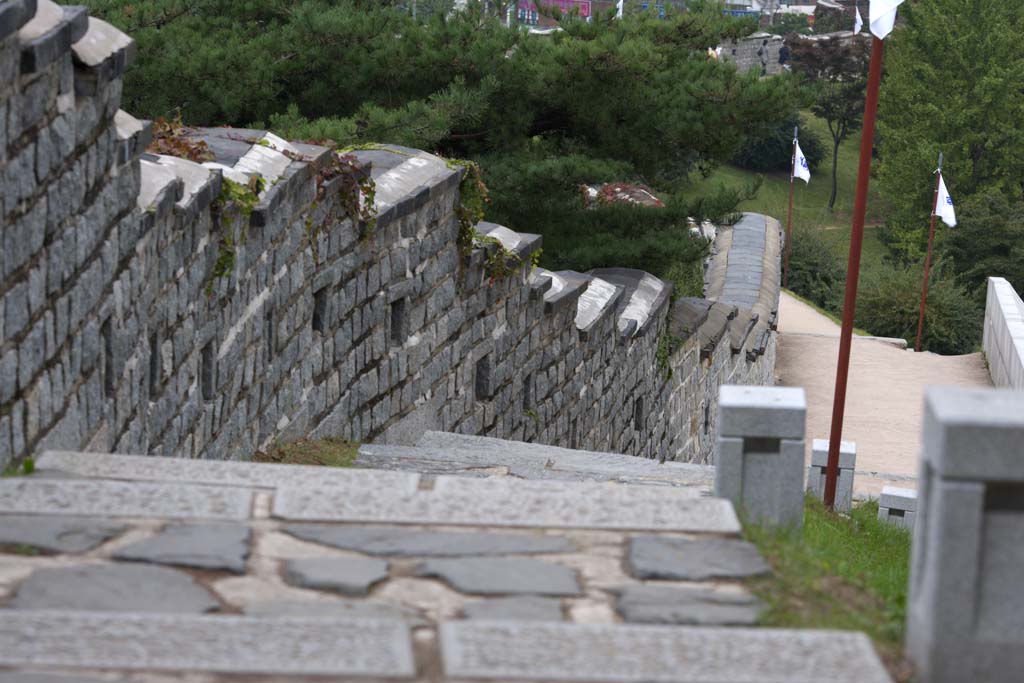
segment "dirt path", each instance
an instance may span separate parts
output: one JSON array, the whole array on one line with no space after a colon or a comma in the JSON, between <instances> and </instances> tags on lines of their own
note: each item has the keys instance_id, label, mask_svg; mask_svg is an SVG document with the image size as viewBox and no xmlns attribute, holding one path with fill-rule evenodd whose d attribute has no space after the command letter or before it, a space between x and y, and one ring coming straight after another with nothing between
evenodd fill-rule
<instances>
[{"instance_id":1,"label":"dirt path","mask_svg":"<svg viewBox=\"0 0 1024 683\"><path fill-rule=\"evenodd\" d=\"M932 385L992 386L980 353L958 356L942 356L927 352L917 354L884 342L855 336L852 349L843 438L857 443L857 471L855 479L855 493L859 495L877 495L883 484L890 483L916 489L924 386ZM779 314L779 345L776 373L777 384L803 387L808 395L807 456L809 460L812 439L829 437L838 348L839 325L783 291Z\"/></svg>"}]
</instances>

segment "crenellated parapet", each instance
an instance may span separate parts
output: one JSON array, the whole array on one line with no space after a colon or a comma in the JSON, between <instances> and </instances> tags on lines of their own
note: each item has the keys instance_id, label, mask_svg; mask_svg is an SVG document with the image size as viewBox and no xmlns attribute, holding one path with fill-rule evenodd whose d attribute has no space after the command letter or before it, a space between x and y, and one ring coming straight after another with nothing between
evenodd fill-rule
<instances>
[{"instance_id":1,"label":"crenellated parapet","mask_svg":"<svg viewBox=\"0 0 1024 683\"><path fill-rule=\"evenodd\" d=\"M450 431L674 460L708 462L714 441L717 389L723 383L771 383L778 290L779 223L750 213L737 226L719 229L707 274L707 299L673 299L670 285L643 271L619 268L552 272L532 265L543 238L480 222L474 247L467 250L458 222L463 169L427 152L387 145L354 151L342 173L334 150L283 140L268 131L214 128L177 131L189 154L153 154L154 127L120 110L121 75L135 52L131 39L78 8L22 1L0 1L0 210L3 220L0 260L0 466L48 449L143 453L193 458L243 459L282 440L331 436L366 442L413 443L427 430Z\"/></svg>"}]
</instances>

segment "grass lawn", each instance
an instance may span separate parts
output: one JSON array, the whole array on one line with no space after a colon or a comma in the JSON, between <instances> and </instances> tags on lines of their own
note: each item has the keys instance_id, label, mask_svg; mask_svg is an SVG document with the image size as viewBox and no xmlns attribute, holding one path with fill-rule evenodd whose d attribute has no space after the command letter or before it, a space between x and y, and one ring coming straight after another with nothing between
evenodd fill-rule
<instances>
[{"instance_id":1,"label":"grass lawn","mask_svg":"<svg viewBox=\"0 0 1024 683\"><path fill-rule=\"evenodd\" d=\"M749 586L767 606L761 625L781 627L857 630L865 632L872 640L894 679L900 683L912 680L909 668L902 655L902 644L909 575L910 533L877 520L877 502L868 502L856 506L849 517L829 513L820 502L809 498L806 505L803 534L779 532L751 525L745 525L745 536L756 545L773 568L772 576L752 581Z\"/></svg>"},{"instance_id":2,"label":"grass lawn","mask_svg":"<svg viewBox=\"0 0 1024 683\"><path fill-rule=\"evenodd\" d=\"M827 156L813 173L809 184L797 179L795 184L793 210L793 226L819 229L832 238L839 253L845 255L848 251L853 204L857 179L860 133L852 134L839 148L837 178L837 200L833 213L827 209L831 188L831 137L824 121L806 112L802 115L803 127L819 134L827 150ZM775 217L785 225L787 217L789 185L789 172L767 173L756 197L740 204L739 209L762 213ZM877 190L877 184L871 184L869 190L865 235L862 257L862 274L880 262L886 250L873 229L884 222L885 206ZM699 190L718 185L741 188L746 187L757 174L725 164L697 186Z\"/></svg>"},{"instance_id":3,"label":"grass lawn","mask_svg":"<svg viewBox=\"0 0 1024 683\"><path fill-rule=\"evenodd\" d=\"M265 453L257 452L254 457L255 462L262 462L339 467L347 467L353 464L358 454L359 444L337 439L328 438L317 440L304 439L289 443L277 445Z\"/></svg>"}]
</instances>

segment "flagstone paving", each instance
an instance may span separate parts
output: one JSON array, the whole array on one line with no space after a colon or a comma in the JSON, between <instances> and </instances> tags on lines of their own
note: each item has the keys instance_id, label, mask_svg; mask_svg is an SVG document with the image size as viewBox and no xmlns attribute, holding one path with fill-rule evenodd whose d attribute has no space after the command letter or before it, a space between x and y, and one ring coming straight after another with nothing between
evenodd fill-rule
<instances>
[{"instance_id":1,"label":"flagstone paving","mask_svg":"<svg viewBox=\"0 0 1024 683\"><path fill-rule=\"evenodd\" d=\"M345 682L593 681L711 683L800 683L807 681L882 683L889 680L866 638L858 634L752 629L763 607L742 584L745 578L768 570L754 547L739 539L739 525L730 503L704 495L701 471L645 463L624 483L607 474L617 456L603 454L592 468L574 466L572 452L511 445L506 449L538 464L536 480L468 471L425 476L407 465L432 459L396 457L406 471L381 471L64 453L43 454L33 475L0 480L0 683L56 683L97 679L144 682L308 681L310 676ZM472 440L423 449L472 450ZM502 448L484 443L476 460L488 460ZM556 477L544 477L554 462L562 469Z\"/></svg>"}]
</instances>

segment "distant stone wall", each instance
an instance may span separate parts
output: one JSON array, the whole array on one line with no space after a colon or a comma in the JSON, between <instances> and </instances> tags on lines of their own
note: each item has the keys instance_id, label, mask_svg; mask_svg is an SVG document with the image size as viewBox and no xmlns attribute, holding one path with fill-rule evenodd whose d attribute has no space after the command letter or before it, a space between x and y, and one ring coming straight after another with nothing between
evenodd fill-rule
<instances>
[{"instance_id":1,"label":"distant stone wall","mask_svg":"<svg viewBox=\"0 0 1024 683\"><path fill-rule=\"evenodd\" d=\"M983 348L994 385L998 387L1024 390L1024 302L1006 279L991 276L988 280L987 298L983 332Z\"/></svg>"},{"instance_id":2,"label":"distant stone wall","mask_svg":"<svg viewBox=\"0 0 1024 683\"><path fill-rule=\"evenodd\" d=\"M740 72L755 70L759 72L762 68L761 58L757 53L763 46L765 51L766 67L766 75L776 75L783 71L782 66L779 62L779 53L784 41L781 36L764 33L756 33L741 39L729 41L721 46L721 60L735 63Z\"/></svg>"},{"instance_id":3,"label":"distant stone wall","mask_svg":"<svg viewBox=\"0 0 1024 683\"><path fill-rule=\"evenodd\" d=\"M131 40L83 12L40 0L38 9L26 2L4 3L0 16L0 156L3 228L0 258L0 467L48 448L242 460L275 443L307 436L410 444L427 428L670 459L708 462L714 441L717 389L722 383L771 383L775 352L774 320L778 302L779 224L750 213L736 227L720 229L708 271L707 299L671 299L669 285L645 273L624 269L552 273L528 265L542 239L486 223L477 227L516 254L523 264L506 277L493 277L494 244L463 257L457 245L460 170L429 154L396 147L358 152L359 165L376 181L375 223L353 221L337 178L326 180L332 152L315 146L286 143L263 131L217 129L195 130L217 159L204 164L144 152L151 129L119 109L122 71L134 52ZM224 200L225 178L243 183L257 172L269 182L252 211Z\"/></svg>"}]
</instances>

